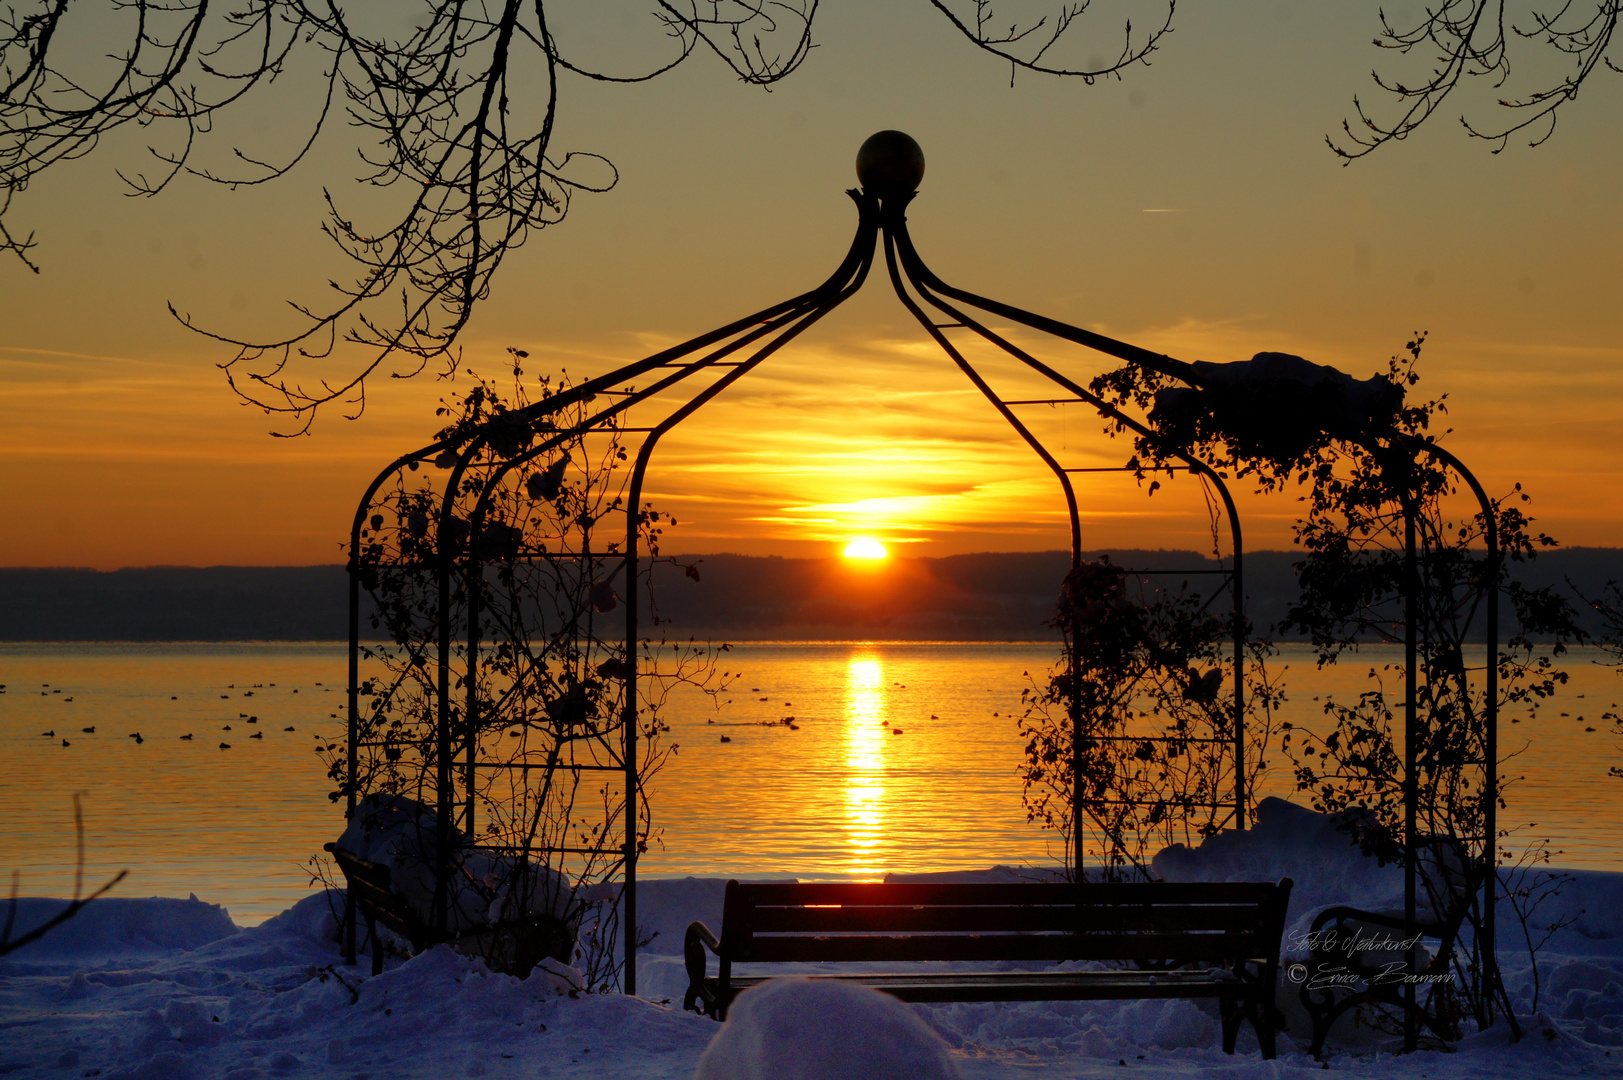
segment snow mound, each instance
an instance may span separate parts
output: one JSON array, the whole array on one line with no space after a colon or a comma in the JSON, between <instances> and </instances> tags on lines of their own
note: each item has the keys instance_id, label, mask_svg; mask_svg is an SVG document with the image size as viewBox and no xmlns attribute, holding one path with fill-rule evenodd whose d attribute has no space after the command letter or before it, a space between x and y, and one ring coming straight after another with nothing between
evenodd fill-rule
<instances>
[{"instance_id":1,"label":"snow mound","mask_svg":"<svg viewBox=\"0 0 1623 1080\"><path fill-rule=\"evenodd\" d=\"M639 932L645 940L651 935L653 939L638 952L649 955L682 956L686 928L694 921L703 922L715 931L720 932L727 879L687 877L679 878L640 878L637 884ZM781 881L793 883L799 879L788 876L773 877L750 877L738 879L747 882Z\"/></svg>"},{"instance_id":2,"label":"snow mound","mask_svg":"<svg viewBox=\"0 0 1623 1080\"><path fill-rule=\"evenodd\" d=\"M562 919L575 896L575 889L561 874L546 866L499 856L474 848L470 837L454 831L448 841L457 884L450 906L450 926L464 933L509 920L522 912L532 916L547 915ZM393 887L425 923L430 921L439 851L436 815L432 807L406 796L377 793L364 797L335 845L363 859L389 867Z\"/></svg>"},{"instance_id":3,"label":"snow mound","mask_svg":"<svg viewBox=\"0 0 1623 1080\"><path fill-rule=\"evenodd\" d=\"M162 898L101 898L90 903L72 918L48 932L44 937L10 954L9 960L33 960L78 956L120 956L177 950L190 951L240 932L223 906L205 903L192 894L188 899ZM50 920L69 904L62 899L20 898L16 902L16 919L12 934L17 939Z\"/></svg>"},{"instance_id":4,"label":"snow mound","mask_svg":"<svg viewBox=\"0 0 1623 1080\"><path fill-rule=\"evenodd\" d=\"M956 1080L960 1075L942 1039L906 1004L870 988L827 980L788 978L770 980L739 995L729 1010L727 1021L700 1058L694 1080Z\"/></svg>"},{"instance_id":5,"label":"snow mound","mask_svg":"<svg viewBox=\"0 0 1623 1080\"><path fill-rule=\"evenodd\" d=\"M1237 442L1243 451L1277 460L1291 460L1325 435L1348 438L1392 425L1403 400L1403 387L1381 375L1361 381L1335 368L1285 353L1262 351L1249 360L1226 363L1196 362L1190 366L1203 388L1165 388L1156 392L1150 419L1165 436L1179 444L1189 444L1204 436L1220 435Z\"/></svg>"},{"instance_id":6,"label":"snow mound","mask_svg":"<svg viewBox=\"0 0 1623 1080\"><path fill-rule=\"evenodd\" d=\"M1296 924L1329 905L1341 904L1374 911L1401 908L1403 901L1403 871L1399 865L1380 865L1375 858L1365 856L1337 819L1272 796L1259 802L1252 828L1217 833L1193 848L1178 843L1159 852L1151 862L1152 873L1165 880L1185 882L1268 881L1290 876L1294 883L1287 922L1286 940L1307 928Z\"/></svg>"},{"instance_id":7,"label":"snow mound","mask_svg":"<svg viewBox=\"0 0 1623 1080\"><path fill-rule=\"evenodd\" d=\"M1540 918L1545 922L1561 921L1570 923L1557 939L1569 951L1588 952L1598 942L1612 942L1623 949L1623 874L1613 871L1572 870L1558 872L1564 878L1553 901L1539 911Z\"/></svg>"},{"instance_id":8,"label":"snow mound","mask_svg":"<svg viewBox=\"0 0 1623 1080\"><path fill-rule=\"evenodd\" d=\"M306 896L290 908L267 920L256 929L262 935L269 937L288 937L315 943L337 942L339 938L339 919L346 903L343 890L329 889ZM357 932L364 933L364 926Z\"/></svg>"},{"instance_id":9,"label":"snow mound","mask_svg":"<svg viewBox=\"0 0 1623 1080\"><path fill-rule=\"evenodd\" d=\"M686 927L693 921L704 922L719 933L726 881L718 878L690 878L640 879L637 884L639 930L644 939L652 938L642 951L650 954L681 956Z\"/></svg>"}]
</instances>

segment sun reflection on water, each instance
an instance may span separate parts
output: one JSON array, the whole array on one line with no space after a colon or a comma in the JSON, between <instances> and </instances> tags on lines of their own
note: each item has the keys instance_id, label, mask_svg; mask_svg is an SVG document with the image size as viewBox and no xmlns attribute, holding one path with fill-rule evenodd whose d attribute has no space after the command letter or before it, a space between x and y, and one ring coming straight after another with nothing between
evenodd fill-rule
<instances>
[{"instance_id":1,"label":"sun reflection on water","mask_svg":"<svg viewBox=\"0 0 1623 1080\"><path fill-rule=\"evenodd\" d=\"M885 778L889 712L884 693L884 669L881 661L872 655L853 655L847 662L844 703L844 735L846 770L844 797L847 841L851 853L847 872L859 875L872 875L881 871L881 849L886 833L886 799Z\"/></svg>"}]
</instances>

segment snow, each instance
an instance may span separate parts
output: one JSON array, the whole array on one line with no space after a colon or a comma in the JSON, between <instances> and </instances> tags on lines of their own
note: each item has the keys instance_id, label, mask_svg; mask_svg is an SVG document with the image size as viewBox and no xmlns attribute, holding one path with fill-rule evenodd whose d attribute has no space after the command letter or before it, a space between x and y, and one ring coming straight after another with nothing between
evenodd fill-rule
<instances>
[{"instance_id":1,"label":"snow","mask_svg":"<svg viewBox=\"0 0 1623 1080\"><path fill-rule=\"evenodd\" d=\"M859 1076L876 1080L955 1080L960 1076L943 1039L906 1004L867 987L801 978L772 979L741 994L730 1007L727 1021L699 1059L694 1080L847 1080Z\"/></svg>"},{"instance_id":2,"label":"snow","mask_svg":"<svg viewBox=\"0 0 1623 1080\"><path fill-rule=\"evenodd\" d=\"M382 793L365 796L335 846L390 869L390 881L424 923L429 922L434 892L434 872L438 862L435 811L423 803L405 796ZM482 852L461 850L471 842L462 833L451 834L451 858L460 871L449 905L450 925L459 932L475 931L521 912L563 916L575 894L563 877L549 868L520 864ZM596 895L582 889L580 900L590 900Z\"/></svg>"},{"instance_id":3,"label":"snow","mask_svg":"<svg viewBox=\"0 0 1623 1080\"><path fill-rule=\"evenodd\" d=\"M638 890L644 925L660 932L638 963L640 997L575 994L570 969L552 963L520 981L442 947L390 963L378 978L342 964L336 940L338 893L316 893L260 926L238 930L223 908L198 900L103 898L41 940L0 959L0 1076L111 1080L206 1080L502 1077L629 1080L666 1078L961 1076L968 1080L1120 1077L1124 1069L1155 1080L1291 1078L1331 1072L1360 1077L1421 1078L1623 1076L1623 873L1576 872L1540 919L1572 918L1541 953L1536 1007L1533 972L1513 923L1501 917L1500 956L1528 1038L1512 1045L1503 1024L1466 1036L1456 1051L1396 1055L1391 1043L1366 1031L1337 1031L1327 1063L1314 1062L1291 1040L1309 1030L1288 985L1278 995L1290 1025L1277 1061L1262 1061L1249 1025L1242 1029L1238 1055L1222 1054L1212 1004L1183 1001L988 1003L908 1006L849 987L789 980L741 996L726 1026L683 1011L682 929L695 918L720 927L721 879L645 880ZM1158 855L1156 872L1182 880L1296 880L1286 944L1325 903L1383 906L1402 893L1396 871L1372 865L1316 814L1273 799L1261 806L1254 828ZM40 924L64 903L59 900L20 900L14 934ZM1001 868L978 876L1006 880L1031 871ZM809 965L780 965L783 974L808 974Z\"/></svg>"},{"instance_id":4,"label":"snow","mask_svg":"<svg viewBox=\"0 0 1623 1080\"><path fill-rule=\"evenodd\" d=\"M1156 391L1150 418L1162 432L1182 441L1190 438L1200 417L1210 415L1227 434L1240 440L1250 453L1260 453L1287 461L1325 433L1342 438L1391 424L1403 399L1402 387L1381 375L1361 381L1330 366L1316 364L1291 354L1262 351L1249 360L1221 363L1198 361L1190 366L1203 388L1169 387Z\"/></svg>"}]
</instances>

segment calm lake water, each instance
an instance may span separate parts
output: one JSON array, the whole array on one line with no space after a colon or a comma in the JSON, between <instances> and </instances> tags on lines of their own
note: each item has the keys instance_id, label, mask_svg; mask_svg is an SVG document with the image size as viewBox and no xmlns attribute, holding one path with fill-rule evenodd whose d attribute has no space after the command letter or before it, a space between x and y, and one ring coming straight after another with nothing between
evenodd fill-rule
<instances>
[{"instance_id":1,"label":"calm lake water","mask_svg":"<svg viewBox=\"0 0 1623 1080\"><path fill-rule=\"evenodd\" d=\"M188 895L225 904L240 923L256 923L289 906L309 889L308 860L344 826L315 747L343 736L345 649L341 644L0 645L1 800L12 811L0 835L0 871L18 871L24 895L69 895L75 872L72 795L83 792L87 883L129 869L118 895ZM670 738L681 748L655 786L655 811L665 844L642 862L641 873L654 876L787 874L811 878L876 878L886 873L1049 862L1049 836L1025 822L1017 770L1023 746L1014 726L1027 673L1043 672L1056 654L1053 644L918 643L736 644L725 666L743 673L729 704L719 715L694 701L675 704ZM1528 834L1549 838L1561 866L1623 870L1623 785L1607 768L1623 762L1623 746L1598 717L1623 697L1623 677L1597 663L1600 653L1580 649L1568 658L1573 681L1536 721L1502 727L1504 749L1526 748L1506 772L1517 777L1503 821L1538 823ZM1366 669L1398 658L1388 650L1367 649L1362 662L1318 672L1307 649L1287 646L1279 657L1290 697L1285 718L1311 724L1321 716L1315 694L1351 697L1367 686ZM1278 755L1264 791L1289 795L1289 772ZM792 713L799 730L761 724Z\"/></svg>"}]
</instances>

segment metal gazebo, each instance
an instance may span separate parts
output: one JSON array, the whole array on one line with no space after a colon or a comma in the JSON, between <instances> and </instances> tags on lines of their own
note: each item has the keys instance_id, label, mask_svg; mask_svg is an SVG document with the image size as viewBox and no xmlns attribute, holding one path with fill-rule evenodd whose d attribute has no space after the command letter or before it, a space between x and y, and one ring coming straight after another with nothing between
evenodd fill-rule
<instances>
[{"instance_id":1,"label":"metal gazebo","mask_svg":"<svg viewBox=\"0 0 1623 1080\"><path fill-rule=\"evenodd\" d=\"M636 928L636 885L644 812L639 796L639 593L644 483L661 439L789 344L862 288L882 251L883 268L899 300L930 338L1051 473L1066 506L1073 569L1083 562L1083 536L1073 476L1078 473L1139 470L1067 467L1022 418L1024 408L1074 403L1143 438L1157 437L1150 427L988 325L993 318L1127 362L1189 388L1209 385L1195 365L954 287L927 268L908 233L906 212L924 172L923 155L911 137L883 131L864 143L857 162L861 187L848 192L857 210L856 233L839 268L818 287L401 456L380 472L360 500L350 536L348 738L343 797L353 818L369 763L405 753L421 756L429 779L422 800L433 808L438 857L433 915L440 931L446 930L452 837L477 838L475 779L493 770L516 770L526 779L547 769L616 775L626 806L611 837L606 829L576 843L538 842L507 854L524 858L563 854L615 859L621 884L621 926ZM603 668L618 684L619 719L576 748L575 758L490 760L479 738L482 700L475 675L481 648L502 646L481 642L477 583L492 563L522 561L533 556L490 509L502 484L572 442L595 432L637 438L626 491L614 511L623 514L624 530L613 544L586 555L621 585L623 663ZM362 671L362 598L378 573L377 542L392 479L434 464L447 473L432 506L423 503L410 527L420 538L412 566L429 584L422 618L433 634L415 658L430 692L421 705L430 736L413 743L369 736ZM1221 579L1232 601L1232 723L1225 737L1233 780L1223 808L1225 826L1246 826L1245 699L1246 632L1241 520L1222 476L1192 453L1166 446L1166 461L1205 480L1221 501L1232 553ZM1042 396L1004 399L954 340L962 335L991 347L1052 389ZM686 399L652 424L629 425L629 410L686 393ZM622 989L635 993L636 934L626 932ZM1492 708L1497 609L1489 591L1489 701ZM354 908L346 916L346 953L354 958ZM1083 829L1074 828L1073 866L1082 866ZM1482 499L1481 488L1456 460L1447 458ZM1413 866L1409 867L1409 914L1414 917ZM1486 766L1493 791L1494 750L1490 743ZM1415 694L1410 692L1408 717L1413 731Z\"/></svg>"}]
</instances>

